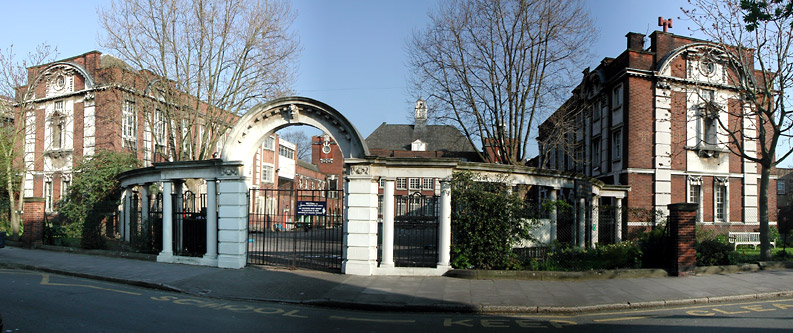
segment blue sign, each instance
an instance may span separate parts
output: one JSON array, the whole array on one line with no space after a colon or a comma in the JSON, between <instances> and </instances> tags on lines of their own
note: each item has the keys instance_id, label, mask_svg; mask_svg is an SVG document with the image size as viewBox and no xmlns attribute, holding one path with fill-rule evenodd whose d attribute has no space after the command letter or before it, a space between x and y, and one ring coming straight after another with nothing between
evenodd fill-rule
<instances>
[{"instance_id":1,"label":"blue sign","mask_svg":"<svg viewBox=\"0 0 793 333\"><path fill-rule=\"evenodd\" d=\"M303 215L322 216L326 215L326 202L314 201L297 201L297 215Z\"/></svg>"}]
</instances>

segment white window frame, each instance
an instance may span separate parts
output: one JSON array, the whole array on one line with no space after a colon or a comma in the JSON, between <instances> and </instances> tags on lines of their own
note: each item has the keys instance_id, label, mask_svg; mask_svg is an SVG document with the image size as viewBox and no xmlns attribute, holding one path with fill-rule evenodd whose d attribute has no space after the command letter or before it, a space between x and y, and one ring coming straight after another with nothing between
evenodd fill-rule
<instances>
[{"instance_id":1,"label":"white window frame","mask_svg":"<svg viewBox=\"0 0 793 333\"><path fill-rule=\"evenodd\" d=\"M275 145L275 138L272 136L268 136L263 143L263 148L267 150L274 151Z\"/></svg>"},{"instance_id":2,"label":"white window frame","mask_svg":"<svg viewBox=\"0 0 793 333\"><path fill-rule=\"evenodd\" d=\"M433 178L423 178L422 181L422 189L425 190L434 190L435 188L435 179Z\"/></svg>"},{"instance_id":3,"label":"white window frame","mask_svg":"<svg viewBox=\"0 0 793 333\"><path fill-rule=\"evenodd\" d=\"M618 128L612 132L612 160L615 161L621 160L621 155L623 147L622 136L622 128Z\"/></svg>"},{"instance_id":4,"label":"white window frame","mask_svg":"<svg viewBox=\"0 0 793 333\"><path fill-rule=\"evenodd\" d=\"M713 209L714 207L713 216L714 222L729 222L729 180L726 178L714 177L713 187Z\"/></svg>"},{"instance_id":5,"label":"white window frame","mask_svg":"<svg viewBox=\"0 0 793 333\"><path fill-rule=\"evenodd\" d=\"M137 146L137 116L135 110L135 105L134 101L128 100L124 100L122 103L122 146L135 149Z\"/></svg>"},{"instance_id":6,"label":"white window frame","mask_svg":"<svg viewBox=\"0 0 793 333\"><path fill-rule=\"evenodd\" d=\"M592 139L591 145L592 163L593 165L592 170L599 170L602 164L601 149L600 144L601 146L601 137L599 136Z\"/></svg>"},{"instance_id":7,"label":"white window frame","mask_svg":"<svg viewBox=\"0 0 793 333\"><path fill-rule=\"evenodd\" d=\"M421 179L419 178L409 178L408 183L409 189L412 190L420 190L421 188Z\"/></svg>"},{"instance_id":8,"label":"white window frame","mask_svg":"<svg viewBox=\"0 0 793 333\"><path fill-rule=\"evenodd\" d=\"M279 145L279 155L284 157L290 159L294 160L295 150L291 148L287 147L283 145Z\"/></svg>"},{"instance_id":9,"label":"white window frame","mask_svg":"<svg viewBox=\"0 0 793 333\"><path fill-rule=\"evenodd\" d=\"M164 113L159 109L155 109L154 114L153 124L154 130L154 137L157 145L161 146L165 146L166 142L165 141L165 120Z\"/></svg>"},{"instance_id":10,"label":"white window frame","mask_svg":"<svg viewBox=\"0 0 793 333\"><path fill-rule=\"evenodd\" d=\"M786 184L784 179L778 179L777 182L777 195L782 195L786 194Z\"/></svg>"},{"instance_id":11,"label":"white window frame","mask_svg":"<svg viewBox=\"0 0 793 333\"><path fill-rule=\"evenodd\" d=\"M692 203L698 203L696 222L702 222L702 205L703 207L702 198L702 177L697 177L689 176L688 178L686 195L687 202ZM697 197L697 198L692 197L696 194ZM693 191L696 189L696 193Z\"/></svg>"},{"instance_id":12,"label":"white window frame","mask_svg":"<svg viewBox=\"0 0 793 333\"><path fill-rule=\"evenodd\" d=\"M623 102L623 85L619 83L612 91L612 99L613 108L615 109L621 106Z\"/></svg>"},{"instance_id":13,"label":"white window frame","mask_svg":"<svg viewBox=\"0 0 793 333\"><path fill-rule=\"evenodd\" d=\"M406 190L407 188L407 178L402 177L398 177L397 179L396 177L396 189L399 190Z\"/></svg>"},{"instance_id":14,"label":"white window frame","mask_svg":"<svg viewBox=\"0 0 793 333\"><path fill-rule=\"evenodd\" d=\"M53 185L54 185L52 180L46 180L44 184L45 209L46 212L52 212L53 210L53 201L54 189Z\"/></svg>"},{"instance_id":15,"label":"white window frame","mask_svg":"<svg viewBox=\"0 0 793 333\"><path fill-rule=\"evenodd\" d=\"M274 183L274 165L269 163L262 163L261 167L261 171L260 182L270 184Z\"/></svg>"}]
</instances>

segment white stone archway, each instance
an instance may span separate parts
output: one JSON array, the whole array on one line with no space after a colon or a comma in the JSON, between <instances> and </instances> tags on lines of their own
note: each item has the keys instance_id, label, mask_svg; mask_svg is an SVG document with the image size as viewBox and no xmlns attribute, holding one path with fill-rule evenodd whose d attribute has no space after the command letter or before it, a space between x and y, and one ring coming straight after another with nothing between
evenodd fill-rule
<instances>
[{"instance_id":1,"label":"white stone archway","mask_svg":"<svg viewBox=\"0 0 793 333\"><path fill-rule=\"evenodd\" d=\"M221 159L226 162L240 162L244 165L239 184L221 183L219 194L219 236L221 243L219 261L220 267L240 267L245 265L247 221L247 211L237 203L244 202L247 191L247 182L244 175L248 175L254 151L273 133L285 127L296 125L308 125L319 129L332 136L342 152L348 172L344 186L344 234L342 272L347 274L370 275L376 266L376 255L377 197L378 193L377 179L370 171L369 151L364 139L350 121L335 109L321 102L306 97L285 97L254 107L241 118L230 132L221 152ZM241 242L224 248L223 239ZM228 202L232 205L224 206Z\"/></svg>"}]
</instances>

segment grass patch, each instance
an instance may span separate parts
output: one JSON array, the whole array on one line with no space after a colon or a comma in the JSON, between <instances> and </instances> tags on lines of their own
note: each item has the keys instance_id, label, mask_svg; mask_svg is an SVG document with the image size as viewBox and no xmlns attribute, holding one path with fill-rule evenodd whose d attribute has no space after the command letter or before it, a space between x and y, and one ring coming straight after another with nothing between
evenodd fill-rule
<instances>
[{"instance_id":1,"label":"grass patch","mask_svg":"<svg viewBox=\"0 0 793 333\"><path fill-rule=\"evenodd\" d=\"M739 263L753 263L760 260L760 251L759 247L755 249L749 246L739 246L736 252L737 254L735 260ZM779 248L771 248L772 256L771 260L778 261L793 261L793 248L788 247L787 249ZM783 256L783 250L786 251Z\"/></svg>"}]
</instances>

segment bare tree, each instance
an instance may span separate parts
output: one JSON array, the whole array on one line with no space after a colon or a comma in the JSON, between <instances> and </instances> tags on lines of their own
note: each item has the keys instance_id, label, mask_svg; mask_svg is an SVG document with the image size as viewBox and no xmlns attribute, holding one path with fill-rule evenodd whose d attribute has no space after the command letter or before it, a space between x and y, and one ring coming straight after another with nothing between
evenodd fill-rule
<instances>
[{"instance_id":1,"label":"bare tree","mask_svg":"<svg viewBox=\"0 0 793 333\"><path fill-rule=\"evenodd\" d=\"M12 47L0 51L0 122L0 177L3 181L3 185L8 196L10 213L9 218L12 239L18 239L19 237L25 193L23 186L26 174L32 169L36 161L34 150L26 148L35 144L35 114L36 110L35 89L43 78L40 72L41 68L29 67L53 61L57 54L57 50L45 44L41 44L24 59L19 60Z\"/></svg>"},{"instance_id":2,"label":"bare tree","mask_svg":"<svg viewBox=\"0 0 793 333\"><path fill-rule=\"evenodd\" d=\"M110 5L99 9L98 13L105 32L101 44L116 53L123 60L140 70L140 79L147 86L138 94L144 97L143 108L148 126L153 129L152 139L159 145L169 147L168 158L175 160L197 160L209 158L225 133L239 115L254 105L287 94L293 81L293 65L299 50L299 40L289 29L295 17L288 3L280 0L196 0L169 0L159 1L137 0L114 0Z\"/></svg>"},{"instance_id":3,"label":"bare tree","mask_svg":"<svg viewBox=\"0 0 793 333\"><path fill-rule=\"evenodd\" d=\"M423 30L415 33L408 46L416 94L423 96L433 107L429 116L439 121L456 125L474 146L492 146L498 155L493 162L521 164L526 161L536 117L543 111L550 112L561 103L574 85L571 74L579 67L593 39L592 24L588 12L579 0L449 0L441 3L437 10L430 14L430 24ZM486 160L490 156L479 156Z\"/></svg>"},{"instance_id":4,"label":"bare tree","mask_svg":"<svg viewBox=\"0 0 793 333\"><path fill-rule=\"evenodd\" d=\"M760 229L761 257L766 260L771 256L769 238L769 187L772 168L789 156L793 152L793 148L780 149L779 143L789 143L792 136L793 116L790 99L793 86L793 21L789 1L691 0L692 10L683 9L686 15L696 23L700 31L714 41L712 59L729 67L728 84L740 93L740 105L719 110L729 112L731 116L752 124L748 129L732 128L718 118L720 128L727 132L730 150L744 159L758 164L760 168L759 200L758 204Z\"/></svg>"},{"instance_id":5,"label":"bare tree","mask_svg":"<svg viewBox=\"0 0 793 333\"><path fill-rule=\"evenodd\" d=\"M538 143L539 147L538 152L541 158L538 167L543 168L548 168L551 160L555 158L554 152L562 152L567 155L582 172L584 171L583 166L585 161L584 156L584 148L581 141L577 139L578 134L583 135L584 124L583 119L584 112L587 107L592 107L585 100L581 98L579 89L573 92L573 96L564 103L557 111L550 115L544 123L539 126L538 131ZM564 170L564 167L558 169Z\"/></svg>"}]
</instances>

